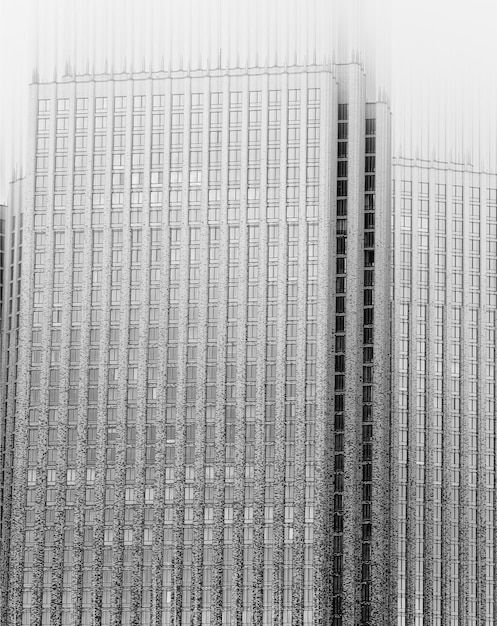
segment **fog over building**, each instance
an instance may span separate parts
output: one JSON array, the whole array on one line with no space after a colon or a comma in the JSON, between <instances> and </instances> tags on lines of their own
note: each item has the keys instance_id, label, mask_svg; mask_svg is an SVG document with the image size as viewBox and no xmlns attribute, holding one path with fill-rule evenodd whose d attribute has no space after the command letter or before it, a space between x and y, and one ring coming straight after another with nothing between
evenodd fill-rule
<instances>
[{"instance_id":1,"label":"fog over building","mask_svg":"<svg viewBox=\"0 0 497 626\"><path fill-rule=\"evenodd\" d=\"M438 35L415 53L419 65L393 58L397 81L390 89L389 19L383 2L299 0L208 3L65 2L63 11L48 2L36 6L28 43L35 61L26 116L14 111L25 82L28 55L11 69L1 96L0 142L8 168L0 170L0 202L6 197L7 172L18 162L5 207L0 205L0 623L9 625L346 626L493 624L497 619L495 489L495 343L497 296L497 175L495 168L494 80L489 78L483 95L484 58L455 63L437 26L442 0L430 14L417 3L417 13ZM463 13L456 5L444 26L456 37ZM454 66L428 79L428 65L443 68L446 55ZM482 25L477 50L489 50L488 29ZM397 155L391 158L391 102ZM424 31L413 17L411 30L421 42ZM408 46L410 32L394 32ZM434 41L444 54L429 52Z\"/></svg>"}]
</instances>

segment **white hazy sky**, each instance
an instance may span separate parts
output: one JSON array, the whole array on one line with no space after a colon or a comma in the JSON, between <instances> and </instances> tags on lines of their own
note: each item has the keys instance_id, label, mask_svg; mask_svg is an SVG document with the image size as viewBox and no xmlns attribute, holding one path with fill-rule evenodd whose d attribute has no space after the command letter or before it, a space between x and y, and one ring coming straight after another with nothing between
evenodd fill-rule
<instances>
[{"instance_id":1,"label":"white hazy sky","mask_svg":"<svg viewBox=\"0 0 497 626\"><path fill-rule=\"evenodd\" d=\"M15 162L19 161L25 133L25 103L33 65L38 65L42 79L52 80L56 64L61 74L67 57L76 71L85 71L87 64L102 72L104 57L117 72L122 69L126 58L127 69L141 69L142 59L154 59L155 66L160 66L159 58L164 57L165 67L179 65L196 67L201 63L216 66L220 49L224 64L256 64L313 60L315 49L318 62L331 51L330 0L0 0L0 201L5 198L6 190ZM365 33L376 31L379 44L391 49L391 98L393 115L394 153L465 161L494 168L497 161L497 36L497 0L342 0L351 12L353 23L359 15ZM383 7L389 3L391 7L390 18ZM391 25L391 39L387 35L389 21Z\"/></svg>"}]
</instances>

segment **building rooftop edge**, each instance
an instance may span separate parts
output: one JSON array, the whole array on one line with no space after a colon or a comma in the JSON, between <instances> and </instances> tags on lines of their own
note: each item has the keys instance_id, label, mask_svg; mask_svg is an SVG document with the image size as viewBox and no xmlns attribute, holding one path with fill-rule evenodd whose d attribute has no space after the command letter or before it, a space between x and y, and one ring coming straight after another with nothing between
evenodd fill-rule
<instances>
[{"instance_id":1,"label":"building rooftop edge","mask_svg":"<svg viewBox=\"0 0 497 626\"><path fill-rule=\"evenodd\" d=\"M185 69L181 68L173 69L166 69L162 68L158 70L125 71L117 72L112 71L100 72L87 71L81 74L76 74L67 69L65 74L60 79L46 80L39 80L38 71L34 69L31 85L65 84L71 82L92 82L142 80L153 78L185 78L190 77L195 78L251 75L255 76L267 74L275 75L287 73L294 74L309 72L315 73L326 72L334 74L337 67L358 66L364 74L364 67L358 60L345 63L337 63L330 59L324 63L284 64L278 64L267 66L228 67Z\"/></svg>"},{"instance_id":2,"label":"building rooftop edge","mask_svg":"<svg viewBox=\"0 0 497 626\"><path fill-rule=\"evenodd\" d=\"M455 161L451 160L445 160L433 158L429 159L425 158L402 156L397 155L392 157L392 167L414 167L426 169L451 170L454 171L466 171L473 174L477 174L497 176L497 171L493 171L486 168L484 166L480 168L471 163L460 160Z\"/></svg>"},{"instance_id":3,"label":"building rooftop edge","mask_svg":"<svg viewBox=\"0 0 497 626\"><path fill-rule=\"evenodd\" d=\"M45 87L52 85L67 85L73 83L82 84L111 82L144 81L152 79L160 79L217 78L230 77L275 75L311 73L315 74L324 73L330 74L336 81L339 68L352 67L358 68L364 78L367 78L363 64L356 60L344 63L337 63L331 60L325 63L289 64L266 66L217 68L203 69L163 69L155 71L135 71L92 73L88 71L83 74L77 74L67 73L60 78L49 81L40 81L36 69L33 73L33 79L29 86L32 88L36 86ZM383 88L377 88L376 98L370 93L365 103L376 105L384 105L390 108L390 103L387 90Z\"/></svg>"},{"instance_id":4,"label":"building rooftop edge","mask_svg":"<svg viewBox=\"0 0 497 626\"><path fill-rule=\"evenodd\" d=\"M152 78L191 78L233 76L274 74L312 72L316 73L326 71L333 73L334 64L330 62L329 64L289 65L278 65L265 67L261 66L251 67L210 68L184 69L165 69L146 71L100 72L102 73L87 72L80 74L65 73L61 79L49 81L40 81L34 78L31 84L64 84L72 82L99 82L112 81L145 80Z\"/></svg>"}]
</instances>

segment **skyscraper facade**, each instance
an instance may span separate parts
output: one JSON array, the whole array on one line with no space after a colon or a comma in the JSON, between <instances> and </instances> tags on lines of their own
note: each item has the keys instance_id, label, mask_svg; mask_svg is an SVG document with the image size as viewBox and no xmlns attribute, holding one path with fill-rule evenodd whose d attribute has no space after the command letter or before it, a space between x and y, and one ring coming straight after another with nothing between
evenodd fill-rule
<instances>
[{"instance_id":1,"label":"skyscraper facade","mask_svg":"<svg viewBox=\"0 0 497 626\"><path fill-rule=\"evenodd\" d=\"M398 587L399 624L494 624L497 608L496 588L495 449L495 341L497 298L497 176L457 164L399 158L393 160L394 234L392 319L393 323L392 427L393 561Z\"/></svg>"},{"instance_id":2,"label":"skyscraper facade","mask_svg":"<svg viewBox=\"0 0 497 626\"><path fill-rule=\"evenodd\" d=\"M6 575L2 593L2 617L8 624L173 624L180 625L269 624L386 624L395 616L389 577L389 355L390 121L387 103L366 101L365 76L359 64L122 75L79 76L31 87L29 163L24 186L22 285L16 383L4 410L5 432L16 435L6 459L9 481L3 494L2 561Z\"/></svg>"}]
</instances>

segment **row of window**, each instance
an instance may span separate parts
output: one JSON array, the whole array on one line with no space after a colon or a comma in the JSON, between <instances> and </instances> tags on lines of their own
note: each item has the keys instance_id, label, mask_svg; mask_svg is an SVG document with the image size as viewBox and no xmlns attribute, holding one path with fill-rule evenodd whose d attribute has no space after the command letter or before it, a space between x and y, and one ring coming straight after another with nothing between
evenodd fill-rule
<instances>
[{"instance_id":1,"label":"row of window","mask_svg":"<svg viewBox=\"0 0 497 626\"><path fill-rule=\"evenodd\" d=\"M200 193L194 196L195 187L202 185L202 170L191 170L189 176L190 191L189 196L190 200L201 201ZM53 198L60 203L53 206L63 206L64 197L61 193L57 194L57 190L63 190L68 185L68 176L64 174L55 174L53 181L57 198ZM175 185L181 186L182 180L182 172L170 171L170 178L171 189L169 192L170 202L172 193L174 198L181 197L181 189L174 190ZM249 167L247 171L247 186L260 186L261 173L260 168L253 168ZM210 169L208 176L208 182L209 188L220 186L222 181L221 170L217 169ZM267 184L270 186L280 182L280 169L268 167L267 172ZM228 182L230 186L240 185L241 179L241 169L228 169ZM37 175L35 181L35 189L37 193L42 193L48 189L48 176ZM131 172L131 188L144 187L144 172ZM307 183L316 183L319 178L319 166L308 166L306 179ZM106 183L106 173L94 173L91 178L92 187L104 187ZM75 173L73 179L74 188L85 187L87 182L87 174ZM125 174L114 172L111 178L112 187L123 187L125 182ZM299 167L288 167L287 171L288 177L286 183L298 182ZM162 186L163 172L151 172L150 183L152 187ZM287 196L295 197L296 191L301 189L302 185L287 186ZM104 204L102 194L100 195L98 204ZM346 185L346 181L340 181L342 185L341 189ZM97 204L93 195L93 205ZM158 193L162 195L162 191L155 191ZM347 193L340 193L341 196Z\"/></svg>"},{"instance_id":2,"label":"row of window","mask_svg":"<svg viewBox=\"0 0 497 626\"><path fill-rule=\"evenodd\" d=\"M202 172L202 151L190 151L190 168L194 168L189 170L190 183L200 184ZM131 177L132 186L143 183L144 172L139 169L134 172L135 168L141 168L144 164L144 153L133 154ZM235 176L239 179L241 175L240 167L232 167L241 163L241 150L230 150L228 156L228 181ZM272 149L268 151L270 159L267 169L268 180L280 180L281 166L275 167L273 161L279 161L280 149ZM260 149L250 149L248 155L249 174L252 170L260 173ZM210 175L220 171L218 167L221 163L221 151L209 151L209 157ZM113 177L125 175L115 171L125 168L125 159L124 154L113 154L112 161ZM183 169L171 169L169 173L169 184L183 184ZM164 174L162 170L152 170L150 174L150 182L152 186L162 185ZM93 158L93 169L99 170L105 168L107 163L104 154L95 154ZM288 179L300 179L300 166L296 164L286 168L286 175ZM49 159L45 156L39 156L36 160L37 174L43 173L42 170L48 170ZM55 156L55 171L65 170L68 166L68 156ZM87 169L87 155L75 155L74 160L74 169ZM319 178L319 166L313 165L306 168L306 178ZM173 166L180 163L172 163ZM338 175L346 176L346 173ZM297 160L293 158L288 160Z\"/></svg>"},{"instance_id":3,"label":"row of window","mask_svg":"<svg viewBox=\"0 0 497 626\"><path fill-rule=\"evenodd\" d=\"M450 226L454 236L462 236L464 231L474 236L480 236L480 222L471 220L466 228L464 228L464 221L455 218L451 222L445 219L438 218L431 221L432 226L438 234L445 234ZM430 221L428 216L417 215L416 224L416 229L423 230L428 230L430 226ZM400 217L400 228L411 231L413 220L411 214L402 214ZM486 229L488 238L497 239L497 224L493 220L488 222Z\"/></svg>"},{"instance_id":4,"label":"row of window","mask_svg":"<svg viewBox=\"0 0 497 626\"><path fill-rule=\"evenodd\" d=\"M460 185L452 185L452 198L455 200L462 200L466 192L469 196L469 202L479 202L485 190L483 188L470 186L466 188ZM393 188L395 194L395 184L400 182L400 191L403 196L412 196L413 192L413 182L409 180L403 180L399 181L393 181ZM446 198L447 194L447 185L444 183L435 183L435 198ZM426 182L420 182L418 185L418 196L429 196L430 192L430 184ZM493 204L497 203L497 189L491 188L486 190L487 194L487 201Z\"/></svg>"},{"instance_id":5,"label":"row of window","mask_svg":"<svg viewBox=\"0 0 497 626\"><path fill-rule=\"evenodd\" d=\"M281 138L280 128L270 128L268 132L268 161L279 160ZM184 154L180 151L184 143L182 132L172 132L171 137L171 166L181 166ZM133 150L132 159L133 167L141 167L144 162L143 150L145 146L145 134L132 134L132 146ZM288 131L287 161L299 160L300 148L294 145L300 141L300 133L298 128ZM216 162L220 163L221 153L218 149L213 151L212 146L220 146L222 142L222 131L209 131L211 163ZM248 132L249 155L258 149L252 147L261 143L261 129L253 129ZM307 134L308 152L318 150L312 144L319 140L319 128L309 128ZM106 150L107 146L107 136L95 134L93 141L93 147L96 152ZM57 136L55 148L56 154L67 152L68 148L68 136ZM124 134L113 135L113 150L119 153L124 150L126 143ZM229 130L229 148L240 145L242 134L240 130ZM164 133L152 133L152 150L162 149L164 145ZM49 151L49 137L37 137L37 155ZM88 138L84 136L76 136L74 146L75 152L86 151ZM191 132L190 143L198 148L202 143L202 132ZM163 153L152 152L152 167L157 167L163 163Z\"/></svg>"},{"instance_id":6,"label":"row of window","mask_svg":"<svg viewBox=\"0 0 497 626\"><path fill-rule=\"evenodd\" d=\"M170 103L173 109L184 107L188 96L182 93L178 93L170 95ZM56 109L58 114L68 113L70 109L70 98L57 98L56 103ZM147 103L146 95L134 95L132 99L132 105L134 110L144 109ZM243 99L243 92L239 91L229 92L229 105L234 106L241 106ZM166 95L156 94L152 96L152 109L163 109L166 104ZM250 105L262 105L262 91L248 91L248 100ZM280 104L282 95L281 90L268 90L268 100L270 105ZM39 99L38 104L38 113L45 114L50 112L53 102L48 99ZM204 93L191 93L191 106L195 108L204 106ZM307 88L307 102L318 102L320 98L320 88ZM94 103L96 111L106 111L108 107L108 97L96 97ZM223 92L215 92L208 95L211 106L220 106L223 102ZM76 111L86 111L89 107L89 99L85 97L77 97L75 102ZM126 96L114 96L114 110L126 109L128 101ZM301 89L288 89L288 103L300 102L301 96Z\"/></svg>"},{"instance_id":7,"label":"row of window","mask_svg":"<svg viewBox=\"0 0 497 626\"><path fill-rule=\"evenodd\" d=\"M183 162L183 151L173 150L170 154L170 167L180 175ZM208 154L209 167L220 168L222 160L222 152L218 149L209 149ZM189 166L196 169L202 166L203 153L199 150L189 150ZM268 165L279 164L281 151L280 147L269 147L267 151ZM231 147L228 151L228 165L241 165L241 149ZM131 156L131 169L140 169L144 166L145 156L143 152L134 152ZM248 164L258 165L261 158L261 149L248 147ZM151 169L158 168L164 165L164 152L151 152ZM112 155L112 169L122 169L125 165L125 157L123 153L117 153ZM300 161L300 147L288 147L286 157L287 161ZM93 157L93 167L98 169L106 167L107 162L104 154L96 153ZM63 155L55 155L55 170L66 169L68 165L68 157ZM37 156L37 170L48 170L49 161L47 156ZM75 168L79 169L87 164L87 154L76 155L74 162ZM86 137L76 137L76 151L86 150ZM46 138L38 141L38 152L48 151L48 142ZM314 155L316 148L309 145L307 152ZM67 141L60 142L60 146L63 150L67 150ZM57 146L60 140L68 138L57 138Z\"/></svg>"},{"instance_id":8,"label":"row of window","mask_svg":"<svg viewBox=\"0 0 497 626\"><path fill-rule=\"evenodd\" d=\"M281 218L285 219L289 226L295 225L298 221L302 212L298 203L288 205L282 213L277 204L269 204L266 210L266 219L269 224L277 224ZM142 209L138 206L132 206L129 216L130 225L140 227L143 223ZM319 209L317 205L307 205L304 212L306 221L309 225L315 224L319 215ZM151 226L158 226L166 219L162 210L156 210L152 205L148 218ZM174 207L169 210L168 220L172 227L180 226L183 220L182 211ZM207 221L209 225L216 226L222 221L219 208L209 207L207 213ZM249 204L246 214L247 221L250 225L259 223L259 205L254 206ZM237 224L240 220L240 207L228 207L225 220L230 224ZM119 228L123 223L123 212L121 207L113 208L110 225L114 228ZM81 211L76 211L70 216L73 228L83 228L85 224L85 213ZM106 224L105 212L99 211L93 211L91 217L92 228L96 228ZM188 223L193 226L198 226L201 219L200 208L188 208ZM57 211L53 216L52 227L65 227L66 221L66 213ZM35 227L45 228L47 224L47 216L41 212L35 216Z\"/></svg>"},{"instance_id":9,"label":"row of window","mask_svg":"<svg viewBox=\"0 0 497 626\"><path fill-rule=\"evenodd\" d=\"M320 108L307 108L306 119L310 129L320 122ZM289 108L287 118L290 129L293 124L301 123L301 108ZM249 110L248 123L249 127L260 126L262 119L262 110ZM242 111L231 111L229 117L229 129L243 125ZM171 117L171 126L173 130L183 130L184 122L184 113L173 113ZM105 131L107 127L107 117L97 115L94 119L93 131L97 133ZM57 134L69 131L70 123L69 117L58 117L55 126ZM281 109L270 109L267 120L270 127L281 123ZM191 113L189 128L194 129L201 129L203 122L203 113ZM113 125L114 133L124 132L126 125L126 117L117 115L113 119ZM88 130L88 117L78 116L75 119L75 132L80 133ZM47 117L38 119L37 131L40 136L50 131L50 121ZM132 130L136 131L145 128L145 115L134 115L132 121ZM209 128L222 125L223 117L221 112L209 114ZM152 118L152 129L163 129L165 120L163 115L154 114Z\"/></svg>"}]
</instances>

